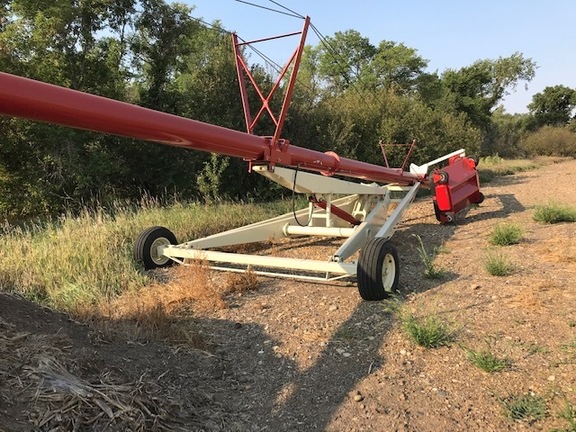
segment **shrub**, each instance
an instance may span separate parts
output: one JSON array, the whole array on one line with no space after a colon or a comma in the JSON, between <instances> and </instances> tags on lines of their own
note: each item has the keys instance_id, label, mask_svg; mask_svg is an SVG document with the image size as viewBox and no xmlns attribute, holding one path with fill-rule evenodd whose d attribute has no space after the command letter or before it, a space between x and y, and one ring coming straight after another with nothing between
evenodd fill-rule
<instances>
[{"instance_id":1,"label":"shrub","mask_svg":"<svg viewBox=\"0 0 576 432\"><path fill-rule=\"evenodd\" d=\"M567 156L576 157L576 134L566 127L560 127L544 126L528 136L522 141L521 146L528 154L534 156L538 155L549 156Z\"/></svg>"}]
</instances>

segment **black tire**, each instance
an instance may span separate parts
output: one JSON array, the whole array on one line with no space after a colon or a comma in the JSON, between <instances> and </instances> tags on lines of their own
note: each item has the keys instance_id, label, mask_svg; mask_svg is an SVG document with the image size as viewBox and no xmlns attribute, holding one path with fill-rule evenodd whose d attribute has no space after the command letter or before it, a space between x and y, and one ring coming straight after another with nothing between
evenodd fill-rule
<instances>
[{"instance_id":1,"label":"black tire","mask_svg":"<svg viewBox=\"0 0 576 432\"><path fill-rule=\"evenodd\" d=\"M443 220L442 213L439 209L438 205L437 205L436 201L433 201L433 205L436 219L440 222L444 221Z\"/></svg>"},{"instance_id":2,"label":"black tire","mask_svg":"<svg viewBox=\"0 0 576 432\"><path fill-rule=\"evenodd\" d=\"M381 238L374 238L367 243L365 247L361 250L357 268L357 281L359 293L364 300L373 301L382 300L386 298L391 294L397 291L399 282L399 258L397 250L388 240Z\"/></svg>"},{"instance_id":3,"label":"black tire","mask_svg":"<svg viewBox=\"0 0 576 432\"><path fill-rule=\"evenodd\" d=\"M133 251L133 256L135 261L142 264L145 270L172 266L175 262L169 258L164 256L159 256L155 249L159 246L164 245L174 245L178 243L175 236L169 229L159 226L154 226L143 231L137 238L134 244Z\"/></svg>"},{"instance_id":4,"label":"black tire","mask_svg":"<svg viewBox=\"0 0 576 432\"><path fill-rule=\"evenodd\" d=\"M441 178L435 183L440 184L447 184L449 180L449 178L448 173L444 171L439 171L435 173Z\"/></svg>"}]
</instances>

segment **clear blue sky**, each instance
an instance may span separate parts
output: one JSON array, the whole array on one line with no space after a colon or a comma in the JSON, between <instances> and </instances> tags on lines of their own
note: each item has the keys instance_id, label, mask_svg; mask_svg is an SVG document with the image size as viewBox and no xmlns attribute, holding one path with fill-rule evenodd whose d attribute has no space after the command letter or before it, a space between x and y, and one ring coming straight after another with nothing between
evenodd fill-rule
<instances>
[{"instance_id":1,"label":"clear blue sky","mask_svg":"<svg viewBox=\"0 0 576 432\"><path fill-rule=\"evenodd\" d=\"M274 0L278 3L302 15L308 15L315 26L325 36L332 36L335 32L353 29L358 31L375 45L384 40L399 42L417 50L418 54L429 61L428 70L441 72L449 68L456 69L467 66L480 59L495 59L520 52L537 63L536 77L528 85L527 91L522 84L503 102L508 113L526 112L533 95L547 87L561 84L576 89L576 0L371 0ZM300 30L302 26L302 20L268 11L233 0L179 0L195 8L193 15L210 23L219 19L225 29L237 32L242 39L249 40ZM296 37L284 41L261 44L257 46L277 61L287 61L297 43ZM282 9L269 0L245 0L248 2L275 9ZM320 42L312 31L308 36L307 43L315 45Z\"/></svg>"}]
</instances>

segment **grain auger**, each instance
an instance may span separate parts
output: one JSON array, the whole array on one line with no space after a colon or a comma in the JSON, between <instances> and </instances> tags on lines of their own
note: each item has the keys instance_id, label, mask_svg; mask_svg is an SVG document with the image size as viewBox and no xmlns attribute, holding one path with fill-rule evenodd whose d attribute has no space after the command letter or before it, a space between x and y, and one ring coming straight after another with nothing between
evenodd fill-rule
<instances>
[{"instance_id":1,"label":"grain auger","mask_svg":"<svg viewBox=\"0 0 576 432\"><path fill-rule=\"evenodd\" d=\"M397 289L399 280L399 259L397 250L389 240L420 187L431 188L436 217L442 223L451 222L455 214L468 206L482 201L475 161L465 156L464 150L459 150L422 165L411 164L408 170L376 165L342 157L333 152L322 152L296 146L280 136L295 83L309 23L306 17L302 31L272 38L240 43L234 34L233 41L247 132L241 132L5 73L0 73L0 114L93 131L140 139L163 144L241 158L247 161L250 170L294 191L310 197L308 208L260 222L195 240L178 243L174 234L167 228L156 226L143 231L134 244L134 256L147 270L177 263L185 264L193 260L205 260L215 269L242 272L249 268L257 274L315 281L333 281L356 277L359 294L365 300L381 300ZM314 236L343 238L341 245L326 261L222 252L223 247L293 236ZM301 40L267 97L259 89L241 53L243 45L299 34ZM274 136L257 136L253 134L255 124L267 112L276 126ZM285 80L283 105L278 116L272 112L268 103L281 81ZM263 104L253 118L247 95L247 85L254 85ZM309 220L305 226L299 225L298 220ZM447 166L431 169L442 162ZM341 177L363 181L349 181Z\"/></svg>"}]
</instances>

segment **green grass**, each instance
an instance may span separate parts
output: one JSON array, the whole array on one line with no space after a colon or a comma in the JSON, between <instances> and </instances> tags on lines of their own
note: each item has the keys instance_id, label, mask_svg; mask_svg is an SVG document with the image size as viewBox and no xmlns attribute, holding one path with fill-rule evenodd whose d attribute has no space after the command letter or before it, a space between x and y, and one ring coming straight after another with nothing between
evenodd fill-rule
<instances>
[{"instance_id":1,"label":"green grass","mask_svg":"<svg viewBox=\"0 0 576 432\"><path fill-rule=\"evenodd\" d=\"M409 315L403 319L403 328L411 340L418 345L428 348L436 348L449 345L455 338L455 332L449 324L438 317L434 315L419 318Z\"/></svg>"},{"instance_id":2,"label":"green grass","mask_svg":"<svg viewBox=\"0 0 576 432\"><path fill-rule=\"evenodd\" d=\"M417 317L408 312L404 299L398 296L393 296L383 301L383 310L392 315L400 322L402 330L412 342L426 348L437 348L450 345L456 338L457 331L454 326L442 319L436 314Z\"/></svg>"},{"instance_id":3,"label":"green grass","mask_svg":"<svg viewBox=\"0 0 576 432\"><path fill-rule=\"evenodd\" d=\"M520 420L532 423L547 416L547 408L545 400L543 398L532 393L522 395L513 395L501 401L507 417L513 420Z\"/></svg>"},{"instance_id":4,"label":"green grass","mask_svg":"<svg viewBox=\"0 0 576 432\"><path fill-rule=\"evenodd\" d=\"M420 258L424 266L424 270L423 274L426 278L431 279L439 279L443 277L446 272L444 268L435 265L434 263L435 253L428 253L425 248L422 240L420 236L416 235L415 236L418 240L420 244L418 250Z\"/></svg>"},{"instance_id":5,"label":"green grass","mask_svg":"<svg viewBox=\"0 0 576 432\"><path fill-rule=\"evenodd\" d=\"M576 208L569 206L556 203L550 203L543 206L538 206L533 216L534 220L541 223L552 224L564 222L576 222Z\"/></svg>"},{"instance_id":6,"label":"green grass","mask_svg":"<svg viewBox=\"0 0 576 432\"><path fill-rule=\"evenodd\" d=\"M150 278L138 269L132 258L133 241L142 230L154 225L163 225L172 230L179 241L186 241L249 223L285 212L290 211L290 202L282 202L266 206L247 204L221 204L208 207L197 203L174 203L166 207L151 201L138 206L118 205L111 209L86 210L77 216L64 216L56 220L20 227L5 226L1 232L2 242L0 249L0 290L19 292L29 298L58 309L70 312L98 303L101 299L109 299L123 292L140 288L150 283Z\"/></svg>"},{"instance_id":7,"label":"green grass","mask_svg":"<svg viewBox=\"0 0 576 432\"><path fill-rule=\"evenodd\" d=\"M514 270L514 266L503 254L495 252L489 252L486 256L484 262L484 266L486 270L490 275L495 276L506 276L511 274Z\"/></svg>"},{"instance_id":8,"label":"green grass","mask_svg":"<svg viewBox=\"0 0 576 432\"><path fill-rule=\"evenodd\" d=\"M477 350L466 349L467 357L469 361L473 364L486 372L490 373L497 372L504 370L509 367L509 361L505 359L500 358L496 356L489 351L485 350Z\"/></svg>"},{"instance_id":9,"label":"green grass","mask_svg":"<svg viewBox=\"0 0 576 432\"><path fill-rule=\"evenodd\" d=\"M500 224L495 227L490 235L489 241L494 245L501 246L505 246L517 244L520 242L523 236L523 232L522 228L518 225L514 223L503 223L505 224Z\"/></svg>"},{"instance_id":10,"label":"green grass","mask_svg":"<svg viewBox=\"0 0 576 432\"><path fill-rule=\"evenodd\" d=\"M558 413L558 417L565 420L568 424L568 426L564 428L560 429L553 429L549 432L576 432L576 410L573 405L566 401L563 409Z\"/></svg>"}]
</instances>

